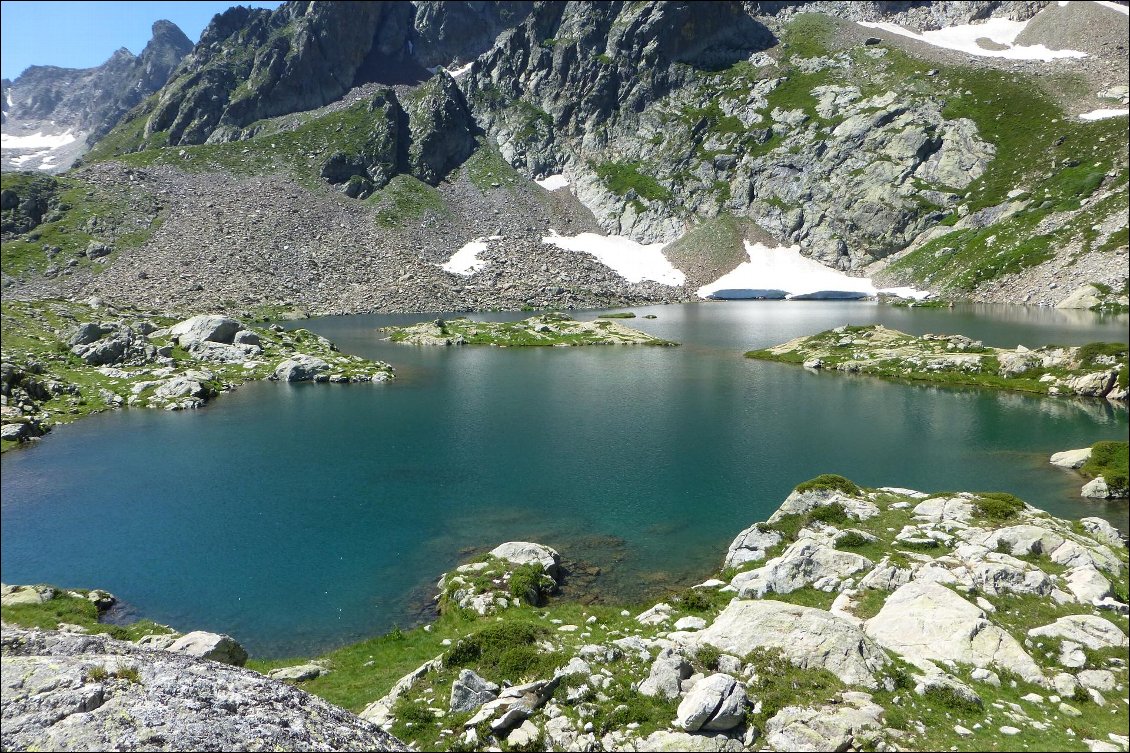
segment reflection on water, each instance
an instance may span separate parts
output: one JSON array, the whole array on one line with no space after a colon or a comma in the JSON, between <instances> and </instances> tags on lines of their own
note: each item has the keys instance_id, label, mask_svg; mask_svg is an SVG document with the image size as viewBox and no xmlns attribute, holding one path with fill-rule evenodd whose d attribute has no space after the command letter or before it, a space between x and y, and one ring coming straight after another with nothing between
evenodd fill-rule
<instances>
[{"instance_id":1,"label":"reflection on water","mask_svg":"<svg viewBox=\"0 0 1130 753\"><path fill-rule=\"evenodd\" d=\"M510 539L543 541L577 566L570 594L636 601L706 577L720 566L726 546L737 532L771 513L796 483L824 472L842 473L865 485L1010 491L1058 515L1103 514L1125 528L1125 507L1080 502L1078 480L1046 463L1051 452L1127 436L1127 411L1098 401L1056 400L979 390L899 384L743 359L742 352L848 323L878 323L913 333L958 332L998 345L1127 340L1126 318L1071 319L1060 312L994 307L921 310L825 301L719 303L637 309L632 326L684 344L678 348L424 348L389 344L375 328L436 315L328 318L303 323L351 352L392 362L399 379L384 385L248 384L203 410L177 414L138 410L96 416L56 430L35 449L3 456L1 553L5 580L108 588L145 616L177 626L231 632L258 656L307 654L425 618L437 576L471 554ZM512 313L477 317L502 321L526 316Z\"/></svg>"}]
</instances>

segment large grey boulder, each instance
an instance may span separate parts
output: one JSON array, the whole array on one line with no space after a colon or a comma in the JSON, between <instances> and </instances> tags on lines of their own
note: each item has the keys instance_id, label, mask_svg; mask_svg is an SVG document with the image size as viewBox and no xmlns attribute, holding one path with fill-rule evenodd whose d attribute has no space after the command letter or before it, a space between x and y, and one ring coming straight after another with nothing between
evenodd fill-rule
<instances>
[{"instance_id":1,"label":"large grey boulder","mask_svg":"<svg viewBox=\"0 0 1130 753\"><path fill-rule=\"evenodd\" d=\"M681 682L692 675L692 667L683 656L668 648L663 648L652 665L649 675L640 685L638 690L641 694L651 697L660 697L668 699L673 699L679 697L681 690Z\"/></svg>"},{"instance_id":2,"label":"large grey boulder","mask_svg":"<svg viewBox=\"0 0 1130 753\"><path fill-rule=\"evenodd\" d=\"M0 644L2 670L2 718L0 746L6 750L408 750L400 741L353 714L295 688L254 672L184 655L146 649L101 635L80 635L5 627Z\"/></svg>"},{"instance_id":3,"label":"large grey boulder","mask_svg":"<svg viewBox=\"0 0 1130 753\"><path fill-rule=\"evenodd\" d=\"M296 382L313 380L327 373L330 369L329 363L319 358L304 354L298 354L282 362L276 367L272 378L279 381Z\"/></svg>"},{"instance_id":4,"label":"large grey boulder","mask_svg":"<svg viewBox=\"0 0 1130 753\"><path fill-rule=\"evenodd\" d=\"M1125 543L1118 529L1105 520L1095 517L1088 517L1080 520L1080 523L1087 534L1104 544L1118 548L1125 548Z\"/></svg>"},{"instance_id":5,"label":"large grey boulder","mask_svg":"<svg viewBox=\"0 0 1130 753\"><path fill-rule=\"evenodd\" d=\"M268 671L267 676L272 679L281 680L291 682L301 682L317 678L327 672L326 668L318 664L309 663L305 664L278 668Z\"/></svg>"},{"instance_id":6,"label":"large grey boulder","mask_svg":"<svg viewBox=\"0 0 1130 753\"><path fill-rule=\"evenodd\" d=\"M199 658L236 666L243 666L249 656L241 645L229 636L203 631L193 631L181 637L169 646L167 650L173 653L180 653Z\"/></svg>"},{"instance_id":7,"label":"large grey boulder","mask_svg":"<svg viewBox=\"0 0 1130 753\"><path fill-rule=\"evenodd\" d=\"M1104 477L1101 475L1092 479L1082 486L1081 492L1081 496L1094 499L1108 499L1115 496L1109 486Z\"/></svg>"},{"instance_id":8,"label":"large grey boulder","mask_svg":"<svg viewBox=\"0 0 1130 753\"><path fill-rule=\"evenodd\" d=\"M826 490L793 491L770 517L768 523L773 524L785 516L805 514L820 506L841 505L850 518L864 520L879 514L879 508L868 500L854 497L839 491Z\"/></svg>"},{"instance_id":9,"label":"large grey boulder","mask_svg":"<svg viewBox=\"0 0 1130 753\"><path fill-rule=\"evenodd\" d=\"M194 345L204 342L211 342L231 344L236 333L244 327L239 322L231 318L219 315L198 315L172 325L168 331L169 336L177 341L180 346L187 349Z\"/></svg>"},{"instance_id":10,"label":"large grey boulder","mask_svg":"<svg viewBox=\"0 0 1130 753\"><path fill-rule=\"evenodd\" d=\"M676 724L689 732L695 732L701 729L711 731L726 731L739 725L743 720L747 697L745 687L728 675L719 673L711 675L696 683L680 704L677 711Z\"/></svg>"},{"instance_id":11,"label":"large grey boulder","mask_svg":"<svg viewBox=\"0 0 1130 753\"><path fill-rule=\"evenodd\" d=\"M458 713L476 710L484 704L497 698L500 687L495 683L489 682L470 669L462 669L457 679L453 681L450 695L449 708L452 713Z\"/></svg>"},{"instance_id":12,"label":"large grey boulder","mask_svg":"<svg viewBox=\"0 0 1130 753\"><path fill-rule=\"evenodd\" d=\"M1090 447L1078 449L1068 450L1055 453L1050 457L1050 463L1059 467L1071 469L1078 469L1088 461L1092 451Z\"/></svg>"},{"instance_id":13,"label":"large grey boulder","mask_svg":"<svg viewBox=\"0 0 1130 753\"><path fill-rule=\"evenodd\" d=\"M699 733L695 734L677 731L660 730L635 743L635 750L642 752L673 753L739 753L745 749L741 740L720 733L713 735ZM578 750L574 746L567 749Z\"/></svg>"},{"instance_id":14,"label":"large grey boulder","mask_svg":"<svg viewBox=\"0 0 1130 753\"><path fill-rule=\"evenodd\" d=\"M731 583L742 598L761 598L768 593L786 594L801 588L812 585L822 590L837 588L844 579L857 572L873 567L872 561L855 553L838 550L818 542L807 540L801 540L792 544L779 556L769 561L761 568L736 575Z\"/></svg>"},{"instance_id":15,"label":"large grey boulder","mask_svg":"<svg viewBox=\"0 0 1130 753\"><path fill-rule=\"evenodd\" d=\"M843 751L861 747L863 733L878 731L881 727L881 719L884 709L870 701L868 694L856 693L844 693L845 697L851 699L849 703L815 708L795 706L790 706L780 709L766 724L764 732L766 741L772 749L784 751Z\"/></svg>"},{"instance_id":16,"label":"large grey boulder","mask_svg":"<svg viewBox=\"0 0 1130 753\"><path fill-rule=\"evenodd\" d=\"M545 573L556 580L560 580L560 555L554 549L541 544L530 542L513 541L504 543L491 550L490 555L509 562L515 565L537 564L541 566Z\"/></svg>"},{"instance_id":17,"label":"large grey boulder","mask_svg":"<svg viewBox=\"0 0 1130 753\"><path fill-rule=\"evenodd\" d=\"M1039 682L1044 679L1040 668L1011 635L989 621L981 609L942 585L915 580L901 587L888 598L879 613L865 623L866 634L884 647L896 652L912 663L940 660L957 662L984 668L993 665L1011 670L1030 682Z\"/></svg>"},{"instance_id":18,"label":"large grey boulder","mask_svg":"<svg viewBox=\"0 0 1130 753\"><path fill-rule=\"evenodd\" d=\"M779 533L770 529L762 530L765 524L757 524L742 531L729 546L724 563L723 568L737 567L748 562L765 560L767 550L780 543L782 538Z\"/></svg>"},{"instance_id":19,"label":"large grey boulder","mask_svg":"<svg viewBox=\"0 0 1130 753\"><path fill-rule=\"evenodd\" d=\"M707 629L693 635L689 641L695 645L710 644L734 656L745 656L755 649L777 649L795 665L801 668L824 668L837 675L845 683L873 689L879 687L873 675L886 665L887 660L881 649L854 624L823 610L770 600L747 601L734 599Z\"/></svg>"},{"instance_id":20,"label":"large grey boulder","mask_svg":"<svg viewBox=\"0 0 1130 753\"><path fill-rule=\"evenodd\" d=\"M1126 648L1130 645L1126 634L1115 624L1099 616L1086 614L1076 614L1062 617L1051 624L1030 629L1027 634L1032 637L1052 637L1074 642L1095 650L1109 647Z\"/></svg>"}]
</instances>

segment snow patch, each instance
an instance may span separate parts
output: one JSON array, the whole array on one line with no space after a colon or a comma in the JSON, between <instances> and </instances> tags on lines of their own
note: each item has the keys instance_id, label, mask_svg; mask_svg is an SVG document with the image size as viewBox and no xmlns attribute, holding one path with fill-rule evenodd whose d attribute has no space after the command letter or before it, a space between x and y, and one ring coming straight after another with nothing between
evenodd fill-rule
<instances>
[{"instance_id":1,"label":"snow patch","mask_svg":"<svg viewBox=\"0 0 1130 753\"><path fill-rule=\"evenodd\" d=\"M488 261L478 259L478 254L488 249L488 240L499 240L502 236L491 236L487 238L478 238L466 244L453 254L449 261L439 266L447 272L464 276L470 276L487 266Z\"/></svg>"},{"instance_id":2,"label":"snow patch","mask_svg":"<svg viewBox=\"0 0 1130 753\"><path fill-rule=\"evenodd\" d=\"M648 279L671 287L685 284L685 274L673 266L661 252L665 245L661 243L645 245L622 236L604 236L593 233L582 233L576 236L561 236L551 229L549 235L542 238L542 242L570 251L588 253L620 275L629 283L638 283Z\"/></svg>"},{"instance_id":3,"label":"snow patch","mask_svg":"<svg viewBox=\"0 0 1130 753\"><path fill-rule=\"evenodd\" d=\"M1086 53L1073 50L1051 50L1043 45L1015 45L1016 37L1027 27L1028 21L1013 21L1001 18L992 18L977 24L965 24L917 33L888 22L856 22L863 27L880 29L938 47L955 50L973 55L1021 60L1034 60L1049 61L1060 58L1086 58ZM991 50L980 46L976 40L986 38L1007 48L1000 50Z\"/></svg>"},{"instance_id":4,"label":"snow patch","mask_svg":"<svg viewBox=\"0 0 1130 753\"><path fill-rule=\"evenodd\" d=\"M538 185L549 191L554 191L569 186L571 182L563 175L552 175L540 180L534 180Z\"/></svg>"},{"instance_id":5,"label":"snow patch","mask_svg":"<svg viewBox=\"0 0 1130 753\"><path fill-rule=\"evenodd\" d=\"M706 298L713 296L729 298L857 298L870 297L882 293L907 298L923 299L930 293L907 287L877 289L868 278L852 277L800 254L800 245L771 248L763 244L746 241L745 247L749 260L712 283L698 289L698 297Z\"/></svg>"},{"instance_id":6,"label":"snow patch","mask_svg":"<svg viewBox=\"0 0 1130 753\"><path fill-rule=\"evenodd\" d=\"M1099 109L1080 114L1079 118L1086 121L1092 121L1110 118L1130 115L1130 109L1124 108L1122 109Z\"/></svg>"},{"instance_id":7,"label":"snow patch","mask_svg":"<svg viewBox=\"0 0 1130 753\"><path fill-rule=\"evenodd\" d=\"M473 60L471 63L468 63L455 69L448 70L449 75L453 78L457 78L469 72L473 64Z\"/></svg>"},{"instance_id":8,"label":"snow patch","mask_svg":"<svg viewBox=\"0 0 1130 753\"><path fill-rule=\"evenodd\" d=\"M49 150L45 150L36 152L26 154L11 158L10 163L18 167L31 160L40 158L47 154Z\"/></svg>"},{"instance_id":9,"label":"snow patch","mask_svg":"<svg viewBox=\"0 0 1130 753\"><path fill-rule=\"evenodd\" d=\"M61 147L76 141L76 136L69 130L62 134L54 135L45 135L41 132L26 136L16 136L8 134L0 134L0 147L7 149L39 149L43 148L52 149Z\"/></svg>"}]
</instances>

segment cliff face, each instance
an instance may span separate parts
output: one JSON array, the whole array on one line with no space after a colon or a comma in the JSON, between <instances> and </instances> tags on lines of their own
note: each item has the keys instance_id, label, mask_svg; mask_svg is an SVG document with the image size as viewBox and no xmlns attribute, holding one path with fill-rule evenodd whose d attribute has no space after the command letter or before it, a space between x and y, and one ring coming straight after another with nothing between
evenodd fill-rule
<instances>
[{"instance_id":1,"label":"cliff face","mask_svg":"<svg viewBox=\"0 0 1130 753\"><path fill-rule=\"evenodd\" d=\"M51 66L31 66L13 81L4 80L2 95L4 136L3 166L5 170L39 168L49 172L63 171L94 142L106 134L125 113L163 86L179 62L192 48L192 43L175 24L162 20L152 24L153 37L137 57L122 47L100 66L88 69L70 69Z\"/></svg>"}]
</instances>

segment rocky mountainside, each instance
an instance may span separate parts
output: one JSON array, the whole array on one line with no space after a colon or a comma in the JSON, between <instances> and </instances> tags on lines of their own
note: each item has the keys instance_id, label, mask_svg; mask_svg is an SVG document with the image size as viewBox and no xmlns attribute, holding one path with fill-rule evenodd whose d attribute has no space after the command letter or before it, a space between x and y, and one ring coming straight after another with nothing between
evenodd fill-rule
<instances>
[{"instance_id":1,"label":"rocky mountainside","mask_svg":"<svg viewBox=\"0 0 1130 753\"><path fill-rule=\"evenodd\" d=\"M748 260L746 241L789 246L836 269L966 298L1054 304L1085 285L1120 291L1127 276L1127 141L1124 118L1082 119L1081 114L1119 106L1126 97L1127 18L1116 6L990 1L969 3L606 3L288 3L273 11L234 8L216 17L165 87L130 111L54 193L62 196L28 229L20 178L8 177L3 269L8 294L26 298L96 294L118 302L154 301L185 312L196 305L239 313L281 307L310 311L433 310L695 299L696 289ZM633 277L588 253L559 253L542 240L551 232L595 231L668 246L687 282ZM987 29L968 52L930 42L929 32L972 23ZM461 273L438 267L473 240L490 238L484 264ZM100 274L80 253L91 240L112 247Z\"/></svg>"},{"instance_id":2,"label":"rocky mountainside","mask_svg":"<svg viewBox=\"0 0 1130 753\"><path fill-rule=\"evenodd\" d=\"M102 65L88 69L71 69L52 66L31 66L13 81L3 80L0 98L3 102L3 138L2 164L4 170L33 169L51 173L64 171L96 141L106 134L130 109L165 85L173 71L194 45L177 26L169 21L159 20L152 25L152 37L139 56L120 48Z\"/></svg>"}]
</instances>

